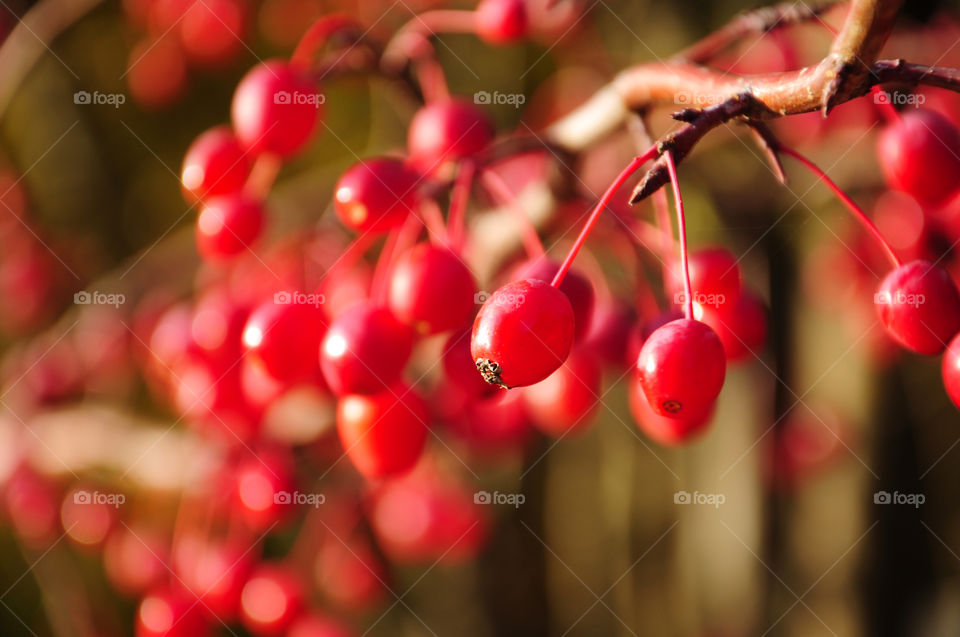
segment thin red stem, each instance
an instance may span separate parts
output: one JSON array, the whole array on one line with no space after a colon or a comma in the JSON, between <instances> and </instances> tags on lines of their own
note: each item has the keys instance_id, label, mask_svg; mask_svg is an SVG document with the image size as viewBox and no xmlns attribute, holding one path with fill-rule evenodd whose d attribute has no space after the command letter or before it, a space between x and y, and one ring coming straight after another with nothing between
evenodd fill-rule
<instances>
[{"instance_id":1,"label":"thin red stem","mask_svg":"<svg viewBox=\"0 0 960 637\"><path fill-rule=\"evenodd\" d=\"M660 250L663 260L661 264L661 273L664 289L669 289L672 284L670 263L674 257L674 246L673 230L671 221L667 196L665 189L658 189L652 197L658 226L662 234Z\"/></svg>"},{"instance_id":2,"label":"thin red stem","mask_svg":"<svg viewBox=\"0 0 960 637\"><path fill-rule=\"evenodd\" d=\"M781 145L777 150L792 157L800 162L828 186L853 215L874 237L881 246L894 267L900 267L901 262L897 255L872 221L850 197L818 167L810 160L796 151Z\"/></svg>"},{"instance_id":3,"label":"thin red stem","mask_svg":"<svg viewBox=\"0 0 960 637\"><path fill-rule=\"evenodd\" d=\"M448 243L458 253L463 249L465 218L475 170L474 163L465 159L459 166L456 178L451 192L447 228Z\"/></svg>"},{"instance_id":4,"label":"thin red stem","mask_svg":"<svg viewBox=\"0 0 960 637\"><path fill-rule=\"evenodd\" d=\"M554 278L551 284L555 288L560 286L576 257L598 220L600 216L621 186L645 163L654 157L657 153L657 148L655 144L642 155L634 158L608 188L592 212L563 263Z\"/></svg>"},{"instance_id":5,"label":"thin red stem","mask_svg":"<svg viewBox=\"0 0 960 637\"><path fill-rule=\"evenodd\" d=\"M357 23L348 16L334 14L322 17L314 22L302 36L291 57L291 64L302 69L309 68L312 59L327 42L332 35L344 30L357 27Z\"/></svg>"},{"instance_id":6,"label":"thin red stem","mask_svg":"<svg viewBox=\"0 0 960 637\"><path fill-rule=\"evenodd\" d=\"M682 264L685 299L684 309L685 319L693 320L693 306L692 293L689 269L687 239L684 209L675 165L671 151L666 151L665 159L672 186L677 217L681 259Z\"/></svg>"},{"instance_id":7,"label":"thin red stem","mask_svg":"<svg viewBox=\"0 0 960 637\"><path fill-rule=\"evenodd\" d=\"M449 90L445 75L442 66L434 59L425 57L418 61L416 67L416 73L418 82L426 103L445 99L449 97Z\"/></svg>"},{"instance_id":8,"label":"thin red stem","mask_svg":"<svg viewBox=\"0 0 960 637\"><path fill-rule=\"evenodd\" d=\"M521 238L528 256L532 259L542 257L545 253L545 249L536 229L516 196L499 174L491 170L484 170L480 177L483 185L500 204L508 209L520 226Z\"/></svg>"},{"instance_id":9,"label":"thin red stem","mask_svg":"<svg viewBox=\"0 0 960 637\"><path fill-rule=\"evenodd\" d=\"M374 276L371 293L371 298L380 303L385 301L391 275L398 257L415 241L421 230L422 221L417 214L409 214L401 227L391 232L379 258Z\"/></svg>"},{"instance_id":10,"label":"thin red stem","mask_svg":"<svg viewBox=\"0 0 960 637\"><path fill-rule=\"evenodd\" d=\"M244 192L255 199L262 200L266 198L270 191L282 166L282 161L278 156L268 153L260 155L256 160L244 185Z\"/></svg>"},{"instance_id":11,"label":"thin red stem","mask_svg":"<svg viewBox=\"0 0 960 637\"><path fill-rule=\"evenodd\" d=\"M447 241L447 233L441 209L433 199L427 199L422 202L419 213L427 229L432 243L436 244Z\"/></svg>"},{"instance_id":12,"label":"thin red stem","mask_svg":"<svg viewBox=\"0 0 960 637\"><path fill-rule=\"evenodd\" d=\"M324 288L330 280L334 278L331 275L352 269L354 266L366 252L372 244L377 235L373 233L368 232L359 235L347 246L337 261L330 266L322 277L319 288Z\"/></svg>"},{"instance_id":13,"label":"thin red stem","mask_svg":"<svg viewBox=\"0 0 960 637\"><path fill-rule=\"evenodd\" d=\"M875 102L880 108L881 115L886 123L893 123L898 122L901 118L900 114L890 101L889 96L883 88L879 85L874 85L871 90Z\"/></svg>"}]
</instances>

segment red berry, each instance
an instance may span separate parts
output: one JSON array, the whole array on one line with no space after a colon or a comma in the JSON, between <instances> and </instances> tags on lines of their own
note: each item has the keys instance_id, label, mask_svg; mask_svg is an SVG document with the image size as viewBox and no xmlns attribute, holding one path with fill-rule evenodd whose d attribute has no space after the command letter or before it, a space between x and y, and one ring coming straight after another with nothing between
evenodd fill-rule
<instances>
[{"instance_id":1,"label":"red berry","mask_svg":"<svg viewBox=\"0 0 960 637\"><path fill-rule=\"evenodd\" d=\"M652 409L644 391L638 375L633 375L629 382L628 389L629 408L638 428L655 441L664 445L676 445L686 443L700 435L708 426L713 413L712 406L701 413L686 415L682 418L670 417L663 416Z\"/></svg>"},{"instance_id":2,"label":"red berry","mask_svg":"<svg viewBox=\"0 0 960 637\"><path fill-rule=\"evenodd\" d=\"M197 0L183 13L178 25L181 45L185 54L193 65L205 69L217 69L234 60L245 50L244 40L248 27L250 9L244 0Z\"/></svg>"},{"instance_id":3,"label":"red berry","mask_svg":"<svg viewBox=\"0 0 960 637\"><path fill-rule=\"evenodd\" d=\"M244 459L236 468L231 476L237 508L243 519L250 528L257 530L265 529L288 517L293 512L288 504L281 502L277 495L283 492L292 492L295 487L293 473L292 460L284 454L277 452L261 452L256 456Z\"/></svg>"},{"instance_id":4,"label":"red berry","mask_svg":"<svg viewBox=\"0 0 960 637\"><path fill-rule=\"evenodd\" d=\"M701 305L716 308L723 306L732 306L740 295L741 287L741 276L736 256L724 248L717 247L698 250L689 256L689 271L693 301ZM677 304L683 305L683 283L678 281Z\"/></svg>"},{"instance_id":5,"label":"red berry","mask_svg":"<svg viewBox=\"0 0 960 637\"><path fill-rule=\"evenodd\" d=\"M599 362L591 352L581 349L572 352L563 365L544 380L522 390L526 410L534 424L543 432L554 437L562 437L568 434L581 432L592 424L594 415L601 402L602 384L602 374Z\"/></svg>"},{"instance_id":6,"label":"red berry","mask_svg":"<svg viewBox=\"0 0 960 637\"><path fill-rule=\"evenodd\" d=\"M410 124L408 134L408 149L412 160L426 172L432 172L443 163L474 155L485 149L494 137L494 128L492 123L484 112L473 104L461 99L436 100L421 108L414 116Z\"/></svg>"},{"instance_id":7,"label":"red berry","mask_svg":"<svg viewBox=\"0 0 960 637\"><path fill-rule=\"evenodd\" d=\"M881 283L874 299L880 318L888 334L905 348L920 354L934 355L943 351L947 344L960 330L960 294L950 276L945 270L927 261L918 260L899 267L888 274Z\"/></svg>"},{"instance_id":8,"label":"red berry","mask_svg":"<svg viewBox=\"0 0 960 637\"><path fill-rule=\"evenodd\" d=\"M348 628L333 619L315 612L308 613L310 614L303 615L292 624L286 634L286 637L351 637L353 634Z\"/></svg>"},{"instance_id":9,"label":"red berry","mask_svg":"<svg viewBox=\"0 0 960 637\"><path fill-rule=\"evenodd\" d=\"M166 562L167 542L153 530L129 523L123 526L116 528L107 539L104 546L103 559L104 572L111 585L120 593L129 595L138 594L157 584L170 574Z\"/></svg>"},{"instance_id":10,"label":"red berry","mask_svg":"<svg viewBox=\"0 0 960 637\"><path fill-rule=\"evenodd\" d=\"M336 395L363 394L381 392L398 381L412 351L413 337L411 329L397 319L389 309L362 302L350 308L333 321L320 347L320 364L325 380Z\"/></svg>"},{"instance_id":11,"label":"red berry","mask_svg":"<svg viewBox=\"0 0 960 637\"><path fill-rule=\"evenodd\" d=\"M386 593L384 583L386 575L384 567L378 559L367 541L359 537L350 537L344 540L344 534L338 532L336 536L326 538L319 551L315 570L318 587L331 602L352 612L362 612L379 603Z\"/></svg>"},{"instance_id":12,"label":"red berry","mask_svg":"<svg viewBox=\"0 0 960 637\"><path fill-rule=\"evenodd\" d=\"M424 448L428 432L428 410L422 398L406 385L397 385L387 391L371 395L354 394L341 397L337 406L337 427L340 439L345 452L359 472L366 477L372 479L400 474L412 468L419 458Z\"/></svg>"},{"instance_id":13,"label":"red berry","mask_svg":"<svg viewBox=\"0 0 960 637\"><path fill-rule=\"evenodd\" d=\"M169 589L152 592L143 598L137 611L135 633L136 637L201 637L213 634L210 625L202 616L202 607L192 596L181 590Z\"/></svg>"},{"instance_id":14,"label":"red berry","mask_svg":"<svg viewBox=\"0 0 960 637\"><path fill-rule=\"evenodd\" d=\"M475 28L478 36L488 42L495 44L505 44L524 39L528 34L529 23L525 0L481 0L475 11Z\"/></svg>"},{"instance_id":15,"label":"red berry","mask_svg":"<svg viewBox=\"0 0 960 637\"><path fill-rule=\"evenodd\" d=\"M731 304L715 306L695 304L694 309L694 317L712 328L721 340L728 363L752 358L751 353L758 356L766 341L767 327L766 312L762 301L749 292L745 291Z\"/></svg>"},{"instance_id":16,"label":"red berry","mask_svg":"<svg viewBox=\"0 0 960 637\"><path fill-rule=\"evenodd\" d=\"M942 376L945 388L949 397L958 408L960 408L960 334L952 339L944 354L942 362Z\"/></svg>"},{"instance_id":17,"label":"red berry","mask_svg":"<svg viewBox=\"0 0 960 637\"><path fill-rule=\"evenodd\" d=\"M286 383L309 380L318 377L319 371L316 352L323 335L324 327L322 311L313 305L287 302L293 299L281 291L270 301L265 302L252 312L243 331L243 343L252 361L274 379Z\"/></svg>"},{"instance_id":18,"label":"red berry","mask_svg":"<svg viewBox=\"0 0 960 637\"><path fill-rule=\"evenodd\" d=\"M471 354L477 367L487 382L507 388L530 385L543 380L560 367L569 354L574 338L574 314L570 302L564 293L541 280L525 279L505 285L492 294L481 308L474 323L471 341Z\"/></svg>"},{"instance_id":19,"label":"red berry","mask_svg":"<svg viewBox=\"0 0 960 637\"><path fill-rule=\"evenodd\" d=\"M184 158L181 174L181 180L184 190L196 199L235 193L242 189L250 172L251 163L227 126L217 126L205 132L195 139L188 149Z\"/></svg>"},{"instance_id":20,"label":"red berry","mask_svg":"<svg viewBox=\"0 0 960 637\"><path fill-rule=\"evenodd\" d=\"M259 637L271 637L283 635L302 610L304 597L303 585L295 575L285 568L275 565L265 564L256 568L244 586L241 595L241 616L244 625L250 632Z\"/></svg>"},{"instance_id":21,"label":"red berry","mask_svg":"<svg viewBox=\"0 0 960 637\"><path fill-rule=\"evenodd\" d=\"M285 158L296 154L308 143L321 115L320 98L317 90L306 76L301 75L285 62L280 60L271 60L255 66L241 80L234 94L231 109L233 127L238 139L248 152L255 154L266 152Z\"/></svg>"},{"instance_id":22,"label":"red berry","mask_svg":"<svg viewBox=\"0 0 960 637\"><path fill-rule=\"evenodd\" d=\"M443 370L446 381L463 393L468 401L491 397L500 391L496 385L489 384L477 373L470 350L470 337L469 332L455 332L449 338L444 346L442 357Z\"/></svg>"},{"instance_id":23,"label":"red berry","mask_svg":"<svg viewBox=\"0 0 960 637\"><path fill-rule=\"evenodd\" d=\"M391 158L375 158L357 162L341 176L335 187L334 204L335 210L342 223L357 232L369 232L384 233L400 226L410 214L415 214L420 204L420 197L417 188L421 177L400 160Z\"/></svg>"},{"instance_id":24,"label":"red berry","mask_svg":"<svg viewBox=\"0 0 960 637\"><path fill-rule=\"evenodd\" d=\"M903 113L898 120L887 125L878 139L878 151L881 167L888 184L892 187L906 192L925 205L933 206L943 202L960 188L956 176L960 171L960 131L946 118L934 111L923 109L912 109Z\"/></svg>"},{"instance_id":25,"label":"red berry","mask_svg":"<svg viewBox=\"0 0 960 637\"><path fill-rule=\"evenodd\" d=\"M639 344L630 356L633 335L636 330L637 322L636 312L626 303L614 300L595 307L584 346L597 355L603 363L614 368L632 367L639 352Z\"/></svg>"},{"instance_id":26,"label":"red berry","mask_svg":"<svg viewBox=\"0 0 960 637\"><path fill-rule=\"evenodd\" d=\"M575 270L570 269L558 289L566 295L570 302L574 313L575 325L575 342L580 342L586 335L590 328L594 309L595 297L593 287L587 278ZM560 268L560 263L544 258L539 258L522 264L511 273L511 279L537 279L550 283Z\"/></svg>"},{"instance_id":27,"label":"red berry","mask_svg":"<svg viewBox=\"0 0 960 637\"><path fill-rule=\"evenodd\" d=\"M241 594L253 564L253 553L246 550L246 546L210 541L198 535L188 535L179 539L176 546L175 565L179 581L202 602L202 607L215 617L223 621L230 621L236 617L240 607Z\"/></svg>"},{"instance_id":28,"label":"red berry","mask_svg":"<svg viewBox=\"0 0 960 637\"><path fill-rule=\"evenodd\" d=\"M196 240L198 251L203 258L211 260L223 260L243 252L260 236L264 222L264 213L261 204L241 194L211 198L205 204L198 217L196 225Z\"/></svg>"},{"instance_id":29,"label":"red berry","mask_svg":"<svg viewBox=\"0 0 960 637\"><path fill-rule=\"evenodd\" d=\"M96 492L92 488L77 488L68 492L62 502L60 512L61 522L67 536L74 542L82 546L97 546L103 543L116 520L117 514L117 505L104 499L98 500L91 498L91 492Z\"/></svg>"},{"instance_id":30,"label":"red berry","mask_svg":"<svg viewBox=\"0 0 960 637\"><path fill-rule=\"evenodd\" d=\"M664 325L653 332L643 345L638 360L639 381L652 409L661 416L684 419L695 419L710 409L719 394L725 379L726 363L723 345L714 331L702 322L686 319L679 319Z\"/></svg>"},{"instance_id":31,"label":"red berry","mask_svg":"<svg viewBox=\"0 0 960 637\"><path fill-rule=\"evenodd\" d=\"M497 456L503 452L510 452L523 449L531 438L532 429L521 392L504 393L492 385L497 392L493 397L477 399L459 404L459 410L447 408L447 423L453 433L468 444L470 449L483 455ZM443 399L448 399L457 392L441 389Z\"/></svg>"},{"instance_id":32,"label":"red berry","mask_svg":"<svg viewBox=\"0 0 960 637\"><path fill-rule=\"evenodd\" d=\"M461 259L449 249L424 243L416 246L400 256L396 263L390 280L388 302L390 308L399 320L413 327L421 334L435 334L468 325L476 308L475 294L476 290L473 275Z\"/></svg>"},{"instance_id":33,"label":"red berry","mask_svg":"<svg viewBox=\"0 0 960 637\"><path fill-rule=\"evenodd\" d=\"M185 59L176 39L161 37L155 41L147 39L141 40L130 51L126 77L130 92L135 101L144 108L156 110L168 107L180 99L186 89L187 81L187 72Z\"/></svg>"}]
</instances>

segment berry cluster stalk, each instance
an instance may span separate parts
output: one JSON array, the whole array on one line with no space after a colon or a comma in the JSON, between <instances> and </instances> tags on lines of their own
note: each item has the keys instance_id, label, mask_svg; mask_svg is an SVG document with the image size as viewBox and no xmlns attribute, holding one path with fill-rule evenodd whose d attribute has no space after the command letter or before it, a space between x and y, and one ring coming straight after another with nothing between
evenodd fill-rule
<instances>
[{"instance_id":1,"label":"berry cluster stalk","mask_svg":"<svg viewBox=\"0 0 960 637\"><path fill-rule=\"evenodd\" d=\"M667 151L664 155L672 186L674 197L678 223L678 229L683 276L685 300L684 309L685 319L693 320L693 304L689 268L687 238L684 209L675 165L671 151Z\"/></svg>"}]
</instances>

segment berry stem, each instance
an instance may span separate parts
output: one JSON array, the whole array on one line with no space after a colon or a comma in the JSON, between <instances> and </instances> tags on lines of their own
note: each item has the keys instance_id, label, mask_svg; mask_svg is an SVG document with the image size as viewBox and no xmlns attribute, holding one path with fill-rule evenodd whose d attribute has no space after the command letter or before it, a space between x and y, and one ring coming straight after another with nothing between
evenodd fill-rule
<instances>
[{"instance_id":1,"label":"berry stem","mask_svg":"<svg viewBox=\"0 0 960 637\"><path fill-rule=\"evenodd\" d=\"M882 118L888 124L897 122L902 118L898 110L893 106L889 99L889 95L885 91L880 85L874 85L871 90L875 104L879 105Z\"/></svg>"},{"instance_id":2,"label":"berry stem","mask_svg":"<svg viewBox=\"0 0 960 637\"><path fill-rule=\"evenodd\" d=\"M499 174L491 170L484 170L481 175L481 180L484 186L502 206L506 207L520 226L521 238L528 256L532 259L542 257L545 253L545 249L536 229L516 196Z\"/></svg>"},{"instance_id":3,"label":"berry stem","mask_svg":"<svg viewBox=\"0 0 960 637\"><path fill-rule=\"evenodd\" d=\"M447 234L441 209L433 199L426 199L421 203L420 215L427 229L432 243L437 244L447 241Z\"/></svg>"},{"instance_id":4,"label":"berry stem","mask_svg":"<svg viewBox=\"0 0 960 637\"><path fill-rule=\"evenodd\" d=\"M603 212L618 190L642 165L657 155L657 148L655 144L643 154L634 158L608 188L590 215L581 232L551 283L553 287L558 288L561 284L581 248Z\"/></svg>"},{"instance_id":5,"label":"berry stem","mask_svg":"<svg viewBox=\"0 0 960 637\"><path fill-rule=\"evenodd\" d=\"M449 97L449 90L445 74L441 65L434 58L428 57L424 57L417 62L416 69L417 80L426 103L445 99Z\"/></svg>"},{"instance_id":6,"label":"berry stem","mask_svg":"<svg viewBox=\"0 0 960 637\"><path fill-rule=\"evenodd\" d=\"M871 233L880 245L895 268L900 267L901 262L897 255L872 221L850 197L818 167L810 160L793 149L780 145L777 150L795 159L801 163L827 185L860 223Z\"/></svg>"},{"instance_id":7,"label":"berry stem","mask_svg":"<svg viewBox=\"0 0 960 637\"><path fill-rule=\"evenodd\" d=\"M673 190L677 219L681 258L683 273L684 292L685 296L684 311L685 319L693 320L693 306L692 293L689 269L687 238L685 216L676 168L671 151L667 151L664 155Z\"/></svg>"},{"instance_id":8,"label":"berry stem","mask_svg":"<svg viewBox=\"0 0 960 637\"><path fill-rule=\"evenodd\" d=\"M282 160L274 154L265 153L257 157L244 186L244 192L251 197L260 201L266 199L282 166Z\"/></svg>"},{"instance_id":9,"label":"berry stem","mask_svg":"<svg viewBox=\"0 0 960 637\"><path fill-rule=\"evenodd\" d=\"M331 275L352 269L368 250L377 236L373 233L368 232L359 235L350 242L335 262L330 265L322 276L318 287L325 290L327 283L336 277L331 276Z\"/></svg>"},{"instance_id":10,"label":"berry stem","mask_svg":"<svg viewBox=\"0 0 960 637\"><path fill-rule=\"evenodd\" d=\"M675 244L673 236L673 229L670 217L667 195L665 189L658 189L652 196L658 228L662 234L660 247L662 260L661 267L661 274L663 282L664 290L668 290L672 284L672 280L670 264L674 257Z\"/></svg>"},{"instance_id":11,"label":"berry stem","mask_svg":"<svg viewBox=\"0 0 960 637\"><path fill-rule=\"evenodd\" d=\"M331 37L342 31L357 27L356 23L349 17L335 14L323 17L315 21L302 36L291 57L291 65L304 70L308 69L312 60L320 49L324 46Z\"/></svg>"},{"instance_id":12,"label":"berry stem","mask_svg":"<svg viewBox=\"0 0 960 637\"><path fill-rule=\"evenodd\" d=\"M451 192L447 228L448 244L458 253L463 249L466 210L468 205L475 167L472 161L466 160L460 163L455 181Z\"/></svg>"},{"instance_id":13,"label":"berry stem","mask_svg":"<svg viewBox=\"0 0 960 637\"><path fill-rule=\"evenodd\" d=\"M385 302L391 274L395 263L400 254L415 241L421 229L422 221L418 215L412 214L407 216L402 226L390 232L386 242L378 260L371 287L371 299L381 303Z\"/></svg>"}]
</instances>

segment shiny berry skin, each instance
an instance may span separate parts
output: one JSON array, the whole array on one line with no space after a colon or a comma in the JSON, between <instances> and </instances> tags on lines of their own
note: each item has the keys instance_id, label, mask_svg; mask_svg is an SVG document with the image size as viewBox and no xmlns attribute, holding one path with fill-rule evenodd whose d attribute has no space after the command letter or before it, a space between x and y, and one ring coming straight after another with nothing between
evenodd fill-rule
<instances>
[{"instance_id":1,"label":"shiny berry skin","mask_svg":"<svg viewBox=\"0 0 960 637\"><path fill-rule=\"evenodd\" d=\"M926 206L934 206L943 202L960 188L956 175L960 173L960 132L953 123L935 111L919 109L906 109L897 121L892 122L885 127L878 139L879 162L887 183L893 188L905 191Z\"/></svg>"},{"instance_id":2,"label":"shiny berry skin","mask_svg":"<svg viewBox=\"0 0 960 637\"><path fill-rule=\"evenodd\" d=\"M475 27L478 37L492 44L509 44L523 39L528 35L529 23L525 0L481 0L475 11Z\"/></svg>"},{"instance_id":3,"label":"shiny berry skin","mask_svg":"<svg viewBox=\"0 0 960 637\"><path fill-rule=\"evenodd\" d=\"M639 343L631 353L632 339L637 329L637 316L632 307L622 301L612 300L596 306L584 344L606 365L619 369L632 367L639 352Z\"/></svg>"},{"instance_id":4,"label":"shiny berry skin","mask_svg":"<svg viewBox=\"0 0 960 637\"><path fill-rule=\"evenodd\" d=\"M426 172L431 172L446 162L474 155L484 150L494 137L494 128L492 122L480 108L462 99L447 99L434 101L422 107L414 116L410 124L408 134L408 151L414 163Z\"/></svg>"},{"instance_id":5,"label":"shiny berry skin","mask_svg":"<svg viewBox=\"0 0 960 637\"><path fill-rule=\"evenodd\" d=\"M192 65L202 69L216 70L236 59L245 49L244 36L248 28L250 8L245 0L196 0L186 10L177 24L182 49Z\"/></svg>"},{"instance_id":6,"label":"shiny berry skin","mask_svg":"<svg viewBox=\"0 0 960 637\"><path fill-rule=\"evenodd\" d=\"M274 379L286 383L308 380L319 376L319 368L315 353L324 333L324 319L322 311L314 305L278 302L293 299L280 292L273 300L263 303L251 313L243 330L243 344L248 353L248 358Z\"/></svg>"},{"instance_id":7,"label":"shiny berry skin","mask_svg":"<svg viewBox=\"0 0 960 637\"><path fill-rule=\"evenodd\" d=\"M948 395L954 404L960 409L960 334L952 339L944 354L942 362L942 375L944 386Z\"/></svg>"},{"instance_id":8,"label":"shiny berry skin","mask_svg":"<svg viewBox=\"0 0 960 637\"><path fill-rule=\"evenodd\" d=\"M389 309L365 302L353 306L338 316L331 325L320 346L320 364L324 378L332 391L337 395L354 394L367 394L381 392L398 381L411 353L413 344L413 334L410 327L400 322Z\"/></svg>"},{"instance_id":9,"label":"shiny berry skin","mask_svg":"<svg viewBox=\"0 0 960 637\"><path fill-rule=\"evenodd\" d=\"M744 291L732 304L727 303L716 306L695 304L694 309L694 317L712 328L723 344L728 363L751 359L759 355L766 341L767 329L766 310L761 300L748 291Z\"/></svg>"},{"instance_id":10,"label":"shiny berry skin","mask_svg":"<svg viewBox=\"0 0 960 637\"><path fill-rule=\"evenodd\" d=\"M602 371L598 360L592 353L583 349L574 349L563 365L544 380L521 390L527 412L536 427L550 436L560 437L581 432L590 426L601 401L602 387Z\"/></svg>"},{"instance_id":11,"label":"shiny berry skin","mask_svg":"<svg viewBox=\"0 0 960 637\"><path fill-rule=\"evenodd\" d=\"M217 126L203 133L192 142L185 155L181 172L181 181L184 191L195 200L215 196L231 194L240 191L243 187L251 170L251 163L228 127L224 126Z\"/></svg>"},{"instance_id":12,"label":"shiny berry skin","mask_svg":"<svg viewBox=\"0 0 960 637\"><path fill-rule=\"evenodd\" d=\"M300 613L304 603L304 592L302 583L293 573L286 568L270 564L263 564L255 569L242 589L241 598L241 618L244 625L251 633L259 637L271 637L283 635Z\"/></svg>"},{"instance_id":13,"label":"shiny berry skin","mask_svg":"<svg viewBox=\"0 0 960 637\"><path fill-rule=\"evenodd\" d=\"M475 294L476 288L473 275L460 258L447 248L424 243L415 246L400 256L394 267L388 290L388 305L398 319L414 328L419 334L430 335L469 325L476 308Z\"/></svg>"},{"instance_id":14,"label":"shiny berry skin","mask_svg":"<svg viewBox=\"0 0 960 637\"><path fill-rule=\"evenodd\" d=\"M534 279L524 279L502 286L488 298L475 319L471 339L471 354L477 367L487 382L509 388L530 385L543 380L560 367L569 354L574 338L574 312L566 295L546 282Z\"/></svg>"},{"instance_id":15,"label":"shiny berry skin","mask_svg":"<svg viewBox=\"0 0 960 637\"><path fill-rule=\"evenodd\" d=\"M689 258L689 268L693 301L702 305L714 307L732 306L740 295L741 287L741 276L736 256L724 248L715 247L698 250L692 253ZM677 303L683 305L683 284L678 282Z\"/></svg>"},{"instance_id":16,"label":"shiny berry skin","mask_svg":"<svg viewBox=\"0 0 960 637\"><path fill-rule=\"evenodd\" d=\"M883 280L874 299L880 318L889 336L904 347L916 353L930 355L939 354L960 330L960 294L950 276L945 270L927 261L919 260L904 265L890 272Z\"/></svg>"},{"instance_id":17,"label":"shiny berry skin","mask_svg":"<svg viewBox=\"0 0 960 637\"><path fill-rule=\"evenodd\" d=\"M420 204L420 196L417 189L420 179L419 174L400 160L386 157L363 160L350 167L340 178L336 184L334 198L334 210L343 224L356 232L367 232L384 233L400 226L410 214L415 214Z\"/></svg>"},{"instance_id":18,"label":"shiny berry skin","mask_svg":"<svg viewBox=\"0 0 960 637\"><path fill-rule=\"evenodd\" d=\"M470 331L452 333L443 347L442 362L445 380L463 394L467 402L491 397L497 394L500 390L497 386L487 383L477 372L470 350Z\"/></svg>"},{"instance_id":19,"label":"shiny berry skin","mask_svg":"<svg viewBox=\"0 0 960 637\"><path fill-rule=\"evenodd\" d=\"M233 129L242 146L251 154L271 153L284 158L291 157L304 148L310 140L321 114L317 88L307 79L282 60L269 60L254 67L241 80L234 94L231 107Z\"/></svg>"},{"instance_id":20,"label":"shiny berry skin","mask_svg":"<svg viewBox=\"0 0 960 637\"><path fill-rule=\"evenodd\" d=\"M580 342L589 331L593 315L595 300L595 295L592 284L587 278L575 270L571 269L567 273L559 288L569 299L574 313L575 325L575 331L574 342ZM537 279L550 283L560 268L560 263L544 258L539 258L522 264L512 272L511 279Z\"/></svg>"},{"instance_id":21,"label":"shiny berry skin","mask_svg":"<svg viewBox=\"0 0 960 637\"><path fill-rule=\"evenodd\" d=\"M726 370L726 361L723 346L719 338L711 328L702 322L686 319L678 319L662 326L653 332L643 345L638 360L639 382L653 411L661 416L684 419L696 418L710 409L719 394L724 382Z\"/></svg>"},{"instance_id":22,"label":"shiny berry skin","mask_svg":"<svg viewBox=\"0 0 960 637\"><path fill-rule=\"evenodd\" d=\"M667 417L655 412L647 399L639 379L639 375L634 374L628 382L628 400L630 412L639 429L652 439L660 444L670 446L679 445L689 442L703 433L709 425L713 412L712 406L701 413L687 415L683 418Z\"/></svg>"},{"instance_id":23,"label":"shiny berry skin","mask_svg":"<svg viewBox=\"0 0 960 637\"><path fill-rule=\"evenodd\" d=\"M339 437L346 454L360 473L371 480L402 474L412 468L422 454L428 434L429 416L425 401L411 389L403 385L399 385L379 394L367 395L355 394L344 396L338 401L336 418Z\"/></svg>"},{"instance_id":24,"label":"shiny berry skin","mask_svg":"<svg viewBox=\"0 0 960 637\"><path fill-rule=\"evenodd\" d=\"M181 590L168 589L155 591L142 598L136 614L135 633L136 637L203 637L214 634L211 627L202 614L202 607L193 596Z\"/></svg>"},{"instance_id":25,"label":"shiny berry skin","mask_svg":"<svg viewBox=\"0 0 960 637\"><path fill-rule=\"evenodd\" d=\"M203 258L213 261L228 259L245 251L260 236L264 222L264 212L260 203L242 194L236 194L208 199L196 220L196 242L198 251Z\"/></svg>"}]
</instances>

